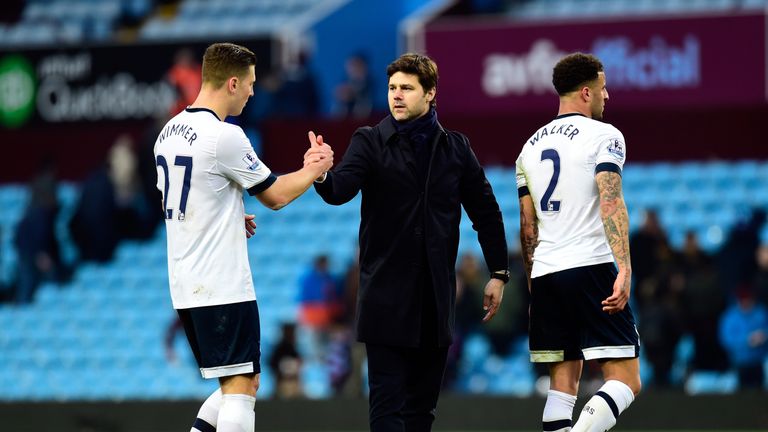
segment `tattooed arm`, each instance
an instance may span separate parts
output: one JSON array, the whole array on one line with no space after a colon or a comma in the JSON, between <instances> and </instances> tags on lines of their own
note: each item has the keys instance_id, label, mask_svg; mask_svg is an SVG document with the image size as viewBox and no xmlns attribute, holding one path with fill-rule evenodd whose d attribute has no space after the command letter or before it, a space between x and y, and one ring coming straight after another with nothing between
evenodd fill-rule
<instances>
[{"instance_id":1,"label":"tattooed arm","mask_svg":"<svg viewBox=\"0 0 768 432\"><path fill-rule=\"evenodd\" d=\"M536 214L533 201L530 195L526 194L519 198L520 212L520 231L521 253L527 276L529 293L530 291L530 285L534 251L539 242L538 235L539 234Z\"/></svg>"},{"instance_id":2,"label":"tattooed arm","mask_svg":"<svg viewBox=\"0 0 768 432\"><path fill-rule=\"evenodd\" d=\"M615 259L618 269L618 274L613 289L612 295L602 301L603 311L613 314L623 309L629 300L632 268L631 270L629 243L629 223L627 209L623 197L621 175L610 171L601 171L596 175L600 204L600 212L607 240Z\"/></svg>"}]
</instances>

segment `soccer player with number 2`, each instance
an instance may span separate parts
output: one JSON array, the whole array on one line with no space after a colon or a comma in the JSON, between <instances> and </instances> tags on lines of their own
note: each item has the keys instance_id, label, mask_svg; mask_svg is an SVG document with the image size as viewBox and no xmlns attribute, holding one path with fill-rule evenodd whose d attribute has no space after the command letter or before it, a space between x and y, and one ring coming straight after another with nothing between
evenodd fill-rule
<instances>
[{"instance_id":1,"label":"soccer player with number 2","mask_svg":"<svg viewBox=\"0 0 768 432\"><path fill-rule=\"evenodd\" d=\"M618 129L601 121L605 103L609 99L603 65L592 55L577 53L562 58L553 69L553 83L560 99L559 111L556 118L536 131L524 145L516 163L517 186L520 204L521 245L531 293L530 316L530 354L532 362L548 363L550 385L542 417L543 431L605 431L614 426L619 415L631 404L641 387L639 371L639 338L629 304L631 269L628 235L629 223L622 192L621 175L626 156L624 137ZM576 423L572 428L572 417L584 360L600 361L605 383L587 402Z\"/></svg>"}]
</instances>

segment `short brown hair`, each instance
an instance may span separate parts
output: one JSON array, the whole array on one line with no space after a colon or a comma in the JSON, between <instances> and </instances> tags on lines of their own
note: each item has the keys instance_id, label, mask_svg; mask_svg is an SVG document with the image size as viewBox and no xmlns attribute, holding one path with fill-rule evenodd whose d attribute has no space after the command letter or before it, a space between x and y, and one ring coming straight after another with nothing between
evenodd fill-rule
<instances>
[{"instance_id":1,"label":"short brown hair","mask_svg":"<svg viewBox=\"0 0 768 432\"><path fill-rule=\"evenodd\" d=\"M397 59L387 66L387 75L390 79L395 73L400 72L417 76L420 84L426 92L436 88L439 79L437 65L429 56L412 53L407 53L402 55ZM437 104L433 98L432 105Z\"/></svg>"},{"instance_id":2,"label":"short brown hair","mask_svg":"<svg viewBox=\"0 0 768 432\"><path fill-rule=\"evenodd\" d=\"M221 87L230 77L234 76L241 77L245 75L250 67L256 64L256 57L254 53L245 47L230 43L216 43L209 46L206 50L203 58L202 73L203 82L211 85L216 88Z\"/></svg>"},{"instance_id":3,"label":"short brown hair","mask_svg":"<svg viewBox=\"0 0 768 432\"><path fill-rule=\"evenodd\" d=\"M603 71L603 64L594 55L577 52L566 56L557 63L554 68L552 82L558 95L562 96L578 89L585 84L593 81L598 78L598 73Z\"/></svg>"}]
</instances>

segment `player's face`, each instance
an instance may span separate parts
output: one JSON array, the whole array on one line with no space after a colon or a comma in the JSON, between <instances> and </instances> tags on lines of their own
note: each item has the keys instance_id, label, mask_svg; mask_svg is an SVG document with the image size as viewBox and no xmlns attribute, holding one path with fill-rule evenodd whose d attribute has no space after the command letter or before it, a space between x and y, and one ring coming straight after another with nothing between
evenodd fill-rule
<instances>
[{"instance_id":1,"label":"player's face","mask_svg":"<svg viewBox=\"0 0 768 432\"><path fill-rule=\"evenodd\" d=\"M390 77L388 87L388 98L389 106L392 116L398 121L408 121L422 116L429 111L431 101L435 98L435 89L425 92L418 79L417 75L396 72Z\"/></svg>"},{"instance_id":2,"label":"player's face","mask_svg":"<svg viewBox=\"0 0 768 432\"><path fill-rule=\"evenodd\" d=\"M235 116L241 114L245 105L250 97L253 96L253 88L255 81L255 67L250 65L248 73L239 78L237 86L235 90L235 97L233 110L234 112L230 114Z\"/></svg>"},{"instance_id":3,"label":"player's face","mask_svg":"<svg viewBox=\"0 0 768 432\"><path fill-rule=\"evenodd\" d=\"M604 72L598 72L598 78L590 89L591 91L592 98L590 102L590 108L593 119L599 120L603 118L603 114L605 103L609 98L609 97L606 85L606 80Z\"/></svg>"}]
</instances>

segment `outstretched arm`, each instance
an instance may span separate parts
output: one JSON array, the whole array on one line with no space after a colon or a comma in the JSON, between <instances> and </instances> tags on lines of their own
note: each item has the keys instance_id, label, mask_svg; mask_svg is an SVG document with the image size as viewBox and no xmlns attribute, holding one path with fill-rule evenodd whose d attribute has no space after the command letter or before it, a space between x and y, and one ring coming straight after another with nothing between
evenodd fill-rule
<instances>
[{"instance_id":1,"label":"outstretched arm","mask_svg":"<svg viewBox=\"0 0 768 432\"><path fill-rule=\"evenodd\" d=\"M285 206L302 194L310 187L315 180L329 170L333 163L333 153L329 146L322 142L322 136L316 137L313 132L309 132L310 149L305 155L304 166L299 170L279 176L271 186L255 195L263 205L274 210L278 210Z\"/></svg>"},{"instance_id":2,"label":"outstretched arm","mask_svg":"<svg viewBox=\"0 0 768 432\"><path fill-rule=\"evenodd\" d=\"M613 294L602 301L603 311L612 314L622 310L629 300L631 286L631 269L629 245L629 221L627 209L623 198L621 174L611 171L601 171L596 176L597 185L599 193L600 207L600 213L608 243L611 249L618 268L618 274L613 289Z\"/></svg>"}]
</instances>

